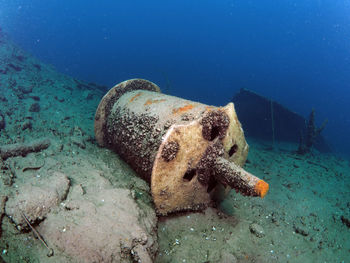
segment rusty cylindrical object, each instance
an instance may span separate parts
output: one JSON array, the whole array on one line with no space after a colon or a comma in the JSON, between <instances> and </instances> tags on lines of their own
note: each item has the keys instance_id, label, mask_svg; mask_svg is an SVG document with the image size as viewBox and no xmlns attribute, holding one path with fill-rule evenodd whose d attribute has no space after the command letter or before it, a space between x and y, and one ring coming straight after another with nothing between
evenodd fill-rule
<instances>
[{"instance_id":1,"label":"rusty cylindrical object","mask_svg":"<svg viewBox=\"0 0 350 263\"><path fill-rule=\"evenodd\" d=\"M215 107L167 95L161 93L159 87L153 83L142 79L133 79L122 82L114 87L104 96L99 105L95 117L95 136L99 145L112 149L116 152L144 179L149 182L157 214L162 215L178 211L204 209L211 201L211 194L220 183L233 188L245 195L264 197L268 190L268 184L242 169L247 157L249 147L245 140L243 131L237 117L233 103L230 103L224 107Z\"/></svg>"}]
</instances>

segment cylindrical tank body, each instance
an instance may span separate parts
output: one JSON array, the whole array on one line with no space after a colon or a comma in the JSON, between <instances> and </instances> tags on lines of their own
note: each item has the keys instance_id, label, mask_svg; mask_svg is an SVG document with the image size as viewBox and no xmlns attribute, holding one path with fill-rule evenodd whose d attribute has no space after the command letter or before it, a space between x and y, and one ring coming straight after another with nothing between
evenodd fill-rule
<instances>
[{"instance_id":1,"label":"cylindrical tank body","mask_svg":"<svg viewBox=\"0 0 350 263\"><path fill-rule=\"evenodd\" d=\"M166 214L175 211L204 208L210 201L210 194L220 180L218 168L224 166L215 164L216 158L220 157L239 166L243 165L246 159L248 151L248 146L244 138L244 133L238 120L232 102L224 107L215 107L167 95L160 93L159 87L153 83L142 79L133 79L121 83L112 88L101 101L95 116L95 133L98 143L115 151L144 179L150 183L153 197L158 214ZM244 190L245 194L262 195L255 191L251 192ZM226 179L221 180L226 184L232 181Z\"/></svg>"}]
</instances>

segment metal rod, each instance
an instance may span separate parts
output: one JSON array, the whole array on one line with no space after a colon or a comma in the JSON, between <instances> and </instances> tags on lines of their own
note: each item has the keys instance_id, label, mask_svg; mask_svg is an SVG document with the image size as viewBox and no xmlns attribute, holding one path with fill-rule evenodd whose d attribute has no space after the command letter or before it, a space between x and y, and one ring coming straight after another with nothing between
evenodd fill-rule
<instances>
[{"instance_id":1,"label":"metal rod","mask_svg":"<svg viewBox=\"0 0 350 263\"><path fill-rule=\"evenodd\" d=\"M43 238L40 234L31 224L28 219L22 211L20 211L21 214L24 219L29 227L30 227L33 232L37 237L43 244L48 250L48 252L47 256L50 257L54 255L54 253L53 249L49 247Z\"/></svg>"},{"instance_id":2,"label":"metal rod","mask_svg":"<svg viewBox=\"0 0 350 263\"><path fill-rule=\"evenodd\" d=\"M216 179L225 185L227 185L235 189L244 195L251 196L259 196L262 198L268 193L269 185L263 180L262 180L248 172L234 163L227 160L221 157L218 157L214 165L214 175Z\"/></svg>"}]
</instances>

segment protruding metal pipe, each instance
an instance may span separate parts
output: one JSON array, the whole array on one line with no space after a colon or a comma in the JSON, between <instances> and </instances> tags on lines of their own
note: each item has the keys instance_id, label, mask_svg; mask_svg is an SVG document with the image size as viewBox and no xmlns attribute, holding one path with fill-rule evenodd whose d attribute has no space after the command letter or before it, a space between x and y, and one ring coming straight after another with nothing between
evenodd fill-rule
<instances>
[{"instance_id":1,"label":"protruding metal pipe","mask_svg":"<svg viewBox=\"0 0 350 263\"><path fill-rule=\"evenodd\" d=\"M214 163L213 169L215 178L223 184L229 186L244 195L249 196L258 196L262 198L266 195L269 189L269 184L248 172L234 163L227 160L219 156Z\"/></svg>"}]
</instances>

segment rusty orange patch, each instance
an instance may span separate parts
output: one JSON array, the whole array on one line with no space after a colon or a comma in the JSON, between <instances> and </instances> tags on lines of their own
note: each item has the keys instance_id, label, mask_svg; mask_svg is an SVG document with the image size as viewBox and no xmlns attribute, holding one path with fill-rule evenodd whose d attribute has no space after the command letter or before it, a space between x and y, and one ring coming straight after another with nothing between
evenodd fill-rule
<instances>
[{"instance_id":1,"label":"rusty orange patch","mask_svg":"<svg viewBox=\"0 0 350 263\"><path fill-rule=\"evenodd\" d=\"M165 101L165 99L161 99L157 100L156 98L156 100L148 99L144 104L144 106L151 105L149 104L157 103Z\"/></svg>"},{"instance_id":2,"label":"rusty orange patch","mask_svg":"<svg viewBox=\"0 0 350 263\"><path fill-rule=\"evenodd\" d=\"M193 106L195 105L189 104L187 105L186 105L182 107L173 109L173 114L186 112L187 111L195 107Z\"/></svg>"},{"instance_id":3,"label":"rusty orange patch","mask_svg":"<svg viewBox=\"0 0 350 263\"><path fill-rule=\"evenodd\" d=\"M255 186L255 190L260 197L263 198L264 198L264 197L267 193L269 189L269 184L262 180L259 180Z\"/></svg>"},{"instance_id":4,"label":"rusty orange patch","mask_svg":"<svg viewBox=\"0 0 350 263\"><path fill-rule=\"evenodd\" d=\"M214 107L212 106L206 106L205 109L206 107L206 111L210 111L214 109Z\"/></svg>"},{"instance_id":5,"label":"rusty orange patch","mask_svg":"<svg viewBox=\"0 0 350 263\"><path fill-rule=\"evenodd\" d=\"M141 92L138 93L134 96L131 98L129 102L132 102L133 101L143 93Z\"/></svg>"}]
</instances>

